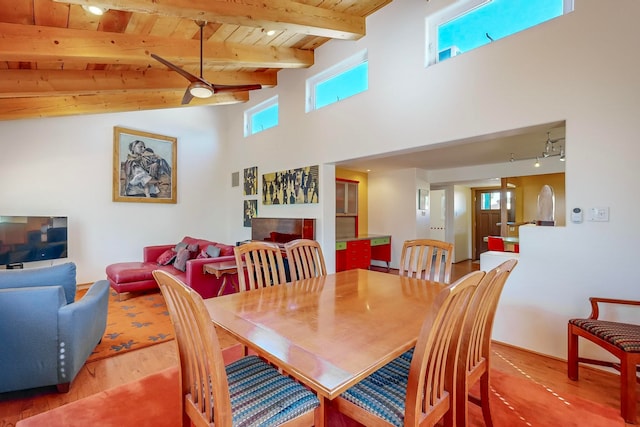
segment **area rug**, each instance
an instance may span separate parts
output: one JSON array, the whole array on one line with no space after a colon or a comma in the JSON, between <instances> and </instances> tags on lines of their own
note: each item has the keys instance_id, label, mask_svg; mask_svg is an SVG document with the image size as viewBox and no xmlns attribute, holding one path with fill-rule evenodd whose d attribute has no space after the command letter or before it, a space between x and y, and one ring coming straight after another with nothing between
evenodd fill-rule
<instances>
[{"instance_id":1,"label":"area rug","mask_svg":"<svg viewBox=\"0 0 640 427\"><path fill-rule=\"evenodd\" d=\"M160 372L34 416L18 422L16 427L77 427L97 424L102 427L151 426L160 427L164 426L171 427L179 425L178 374L176 366ZM594 402L571 396L564 398L558 395L550 388L532 381L495 370L491 372L494 391L492 398L494 427L516 427L521 426L544 427L556 426L607 427L624 427L625 424L617 411ZM468 427L485 427L480 409L471 404ZM328 424L332 427L358 425L330 410ZM225 363L229 363L242 355L242 347L238 345L224 351Z\"/></svg>"},{"instance_id":2,"label":"area rug","mask_svg":"<svg viewBox=\"0 0 640 427\"><path fill-rule=\"evenodd\" d=\"M179 384L178 367L174 366L142 378L89 396L22 420L17 422L16 427L85 427L89 426L110 427L174 427L181 426L180 388ZM243 356L243 347L237 344L223 350L224 363L228 364Z\"/></svg>"},{"instance_id":3,"label":"area rug","mask_svg":"<svg viewBox=\"0 0 640 427\"><path fill-rule=\"evenodd\" d=\"M16 427L82 427L89 426L112 427L175 427L181 425L178 371L177 367L172 367L143 378L87 397L16 422Z\"/></svg>"},{"instance_id":4,"label":"area rug","mask_svg":"<svg viewBox=\"0 0 640 427\"><path fill-rule=\"evenodd\" d=\"M159 291L143 294L120 302L117 293L111 291L109 299L106 330L102 340L88 358L87 362L95 361L146 347L173 339L174 333L169 314L163 296ZM79 292L78 298L83 294Z\"/></svg>"},{"instance_id":5,"label":"area rug","mask_svg":"<svg viewBox=\"0 0 640 427\"><path fill-rule=\"evenodd\" d=\"M573 427L624 427L625 423L617 409L604 406L598 403L570 395L562 396L553 390L553 386L544 385L524 376L519 376L503 373L494 369L491 373L491 384L492 390L491 401L494 427L501 427L535 426L544 427L552 426ZM469 404L469 414L468 427L485 427L481 409L473 404ZM471 393L479 396L477 386Z\"/></svg>"}]
</instances>

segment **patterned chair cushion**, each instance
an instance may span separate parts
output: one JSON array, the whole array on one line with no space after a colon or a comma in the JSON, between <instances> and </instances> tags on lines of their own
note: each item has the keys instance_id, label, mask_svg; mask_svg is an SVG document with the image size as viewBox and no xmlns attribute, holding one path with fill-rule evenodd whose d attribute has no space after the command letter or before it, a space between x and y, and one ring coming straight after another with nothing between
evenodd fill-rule
<instances>
[{"instance_id":1,"label":"patterned chair cushion","mask_svg":"<svg viewBox=\"0 0 640 427\"><path fill-rule=\"evenodd\" d=\"M569 323L589 332L594 335L627 352L640 352L640 325L590 319L570 319Z\"/></svg>"},{"instance_id":2,"label":"patterned chair cushion","mask_svg":"<svg viewBox=\"0 0 640 427\"><path fill-rule=\"evenodd\" d=\"M398 427L403 426L404 420L406 391L413 349L395 359L343 393L341 397L363 408L381 418Z\"/></svg>"},{"instance_id":3,"label":"patterned chair cushion","mask_svg":"<svg viewBox=\"0 0 640 427\"><path fill-rule=\"evenodd\" d=\"M275 368L256 356L247 356L226 366L233 417L233 425L240 427L279 425L318 407L320 403L316 395L292 379L279 373Z\"/></svg>"}]
</instances>

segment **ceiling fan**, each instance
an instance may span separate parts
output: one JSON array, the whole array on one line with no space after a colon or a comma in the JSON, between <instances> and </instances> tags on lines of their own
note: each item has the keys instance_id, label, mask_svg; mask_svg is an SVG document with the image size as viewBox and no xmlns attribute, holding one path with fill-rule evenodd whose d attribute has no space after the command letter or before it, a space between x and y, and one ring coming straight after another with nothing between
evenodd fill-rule
<instances>
[{"instance_id":1,"label":"ceiling fan","mask_svg":"<svg viewBox=\"0 0 640 427\"><path fill-rule=\"evenodd\" d=\"M219 85L210 83L203 78L203 29L206 24L206 21L195 21L200 28L200 75L199 77L186 71L172 63L152 53L150 56L171 69L177 72L191 82L186 90L181 103L182 105L187 104L195 97L200 98L207 98L216 93L227 92L236 92L260 89L263 87L259 84L231 85Z\"/></svg>"}]
</instances>

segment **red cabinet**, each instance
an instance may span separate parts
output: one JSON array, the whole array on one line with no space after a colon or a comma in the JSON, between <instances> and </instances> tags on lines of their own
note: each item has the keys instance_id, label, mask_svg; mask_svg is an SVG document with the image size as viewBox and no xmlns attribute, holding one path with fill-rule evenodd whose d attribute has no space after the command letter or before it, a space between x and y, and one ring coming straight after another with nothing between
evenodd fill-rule
<instances>
[{"instance_id":1,"label":"red cabinet","mask_svg":"<svg viewBox=\"0 0 640 427\"><path fill-rule=\"evenodd\" d=\"M342 271L346 270L346 242L336 242L336 272Z\"/></svg>"},{"instance_id":2,"label":"red cabinet","mask_svg":"<svg viewBox=\"0 0 640 427\"><path fill-rule=\"evenodd\" d=\"M391 236L383 236L385 237L371 238L371 260L383 261L387 263L387 270L390 266L391 256Z\"/></svg>"},{"instance_id":3,"label":"red cabinet","mask_svg":"<svg viewBox=\"0 0 640 427\"><path fill-rule=\"evenodd\" d=\"M346 241L341 241L336 243L336 272L357 268L366 269L370 267L372 259L386 262L388 268L391 258L391 236L377 236L375 237L360 237L362 238Z\"/></svg>"},{"instance_id":4,"label":"red cabinet","mask_svg":"<svg viewBox=\"0 0 640 427\"><path fill-rule=\"evenodd\" d=\"M363 269L369 269L371 258L371 251L370 240L366 239L367 240L355 240L347 242L345 268L347 270L360 268Z\"/></svg>"}]
</instances>

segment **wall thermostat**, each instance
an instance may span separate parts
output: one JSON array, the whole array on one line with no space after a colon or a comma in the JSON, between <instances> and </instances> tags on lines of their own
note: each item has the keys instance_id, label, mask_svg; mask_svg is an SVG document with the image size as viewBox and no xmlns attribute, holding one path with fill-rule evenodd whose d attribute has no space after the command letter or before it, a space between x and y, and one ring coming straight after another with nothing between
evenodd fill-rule
<instances>
[{"instance_id":1,"label":"wall thermostat","mask_svg":"<svg viewBox=\"0 0 640 427\"><path fill-rule=\"evenodd\" d=\"M583 221L583 212L581 208L577 207L572 209L571 216L571 221L574 223L582 223Z\"/></svg>"}]
</instances>

